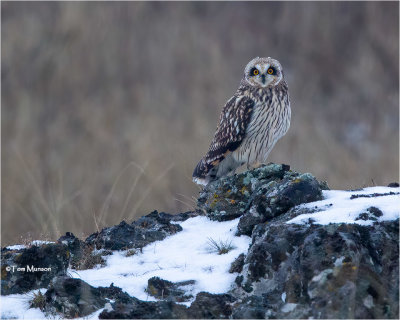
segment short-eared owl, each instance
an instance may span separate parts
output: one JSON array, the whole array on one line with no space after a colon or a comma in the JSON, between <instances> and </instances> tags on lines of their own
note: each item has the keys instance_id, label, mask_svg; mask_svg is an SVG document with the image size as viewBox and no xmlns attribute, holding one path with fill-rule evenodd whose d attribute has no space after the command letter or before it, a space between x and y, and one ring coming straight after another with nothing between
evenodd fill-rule
<instances>
[{"instance_id":1,"label":"short-eared owl","mask_svg":"<svg viewBox=\"0 0 400 320\"><path fill-rule=\"evenodd\" d=\"M258 166L265 163L268 156L275 144L287 131L290 125L291 111L287 85L284 78L282 67L277 60L270 58L257 58L249 62L245 68L244 75L234 96L228 100L220 116L219 124L207 154L198 163L193 173L193 179L196 183L205 185L214 180L235 171L240 166L246 164L248 168Z\"/></svg>"}]
</instances>

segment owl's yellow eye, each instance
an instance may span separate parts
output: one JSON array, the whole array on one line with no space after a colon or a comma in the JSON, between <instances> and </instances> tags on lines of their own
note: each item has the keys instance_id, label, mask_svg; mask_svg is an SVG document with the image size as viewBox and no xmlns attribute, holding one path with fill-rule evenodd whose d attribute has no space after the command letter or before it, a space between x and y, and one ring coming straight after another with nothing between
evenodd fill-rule
<instances>
[{"instance_id":1,"label":"owl's yellow eye","mask_svg":"<svg viewBox=\"0 0 400 320\"><path fill-rule=\"evenodd\" d=\"M269 68L267 71L268 74L272 75L274 73L274 69L273 68Z\"/></svg>"},{"instance_id":2,"label":"owl's yellow eye","mask_svg":"<svg viewBox=\"0 0 400 320\"><path fill-rule=\"evenodd\" d=\"M259 70L258 69L254 69L253 71L253 75L258 75L259 74Z\"/></svg>"}]
</instances>

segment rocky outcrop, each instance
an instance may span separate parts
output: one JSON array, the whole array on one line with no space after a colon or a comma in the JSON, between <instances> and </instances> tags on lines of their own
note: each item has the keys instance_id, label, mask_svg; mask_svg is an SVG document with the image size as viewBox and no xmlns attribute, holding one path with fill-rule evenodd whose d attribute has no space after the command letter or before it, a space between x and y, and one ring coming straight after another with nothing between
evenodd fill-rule
<instances>
[{"instance_id":1,"label":"rocky outcrop","mask_svg":"<svg viewBox=\"0 0 400 320\"><path fill-rule=\"evenodd\" d=\"M50 243L39 245L33 245L27 248L11 249L1 248L1 294L4 295L27 292L31 290L49 286L51 280L57 276L65 274L69 265L77 270L89 269L105 263L103 257L112 253L112 250L118 250L132 248L140 248L154 241L161 240L170 235L182 230L181 225L172 222L184 221L191 217L198 216L197 212L187 212L174 215L162 212L154 211L129 224L123 221L118 225L104 229L91 235L84 242L69 232L58 239L57 243Z\"/></svg>"},{"instance_id":2,"label":"rocky outcrop","mask_svg":"<svg viewBox=\"0 0 400 320\"><path fill-rule=\"evenodd\" d=\"M229 317L232 313L232 308L231 304L236 300L230 294L212 294L205 292L198 293L194 302L188 308L180 304L169 301L162 300L158 302L144 302L132 297L123 301L118 300L110 306L109 310L104 310L99 316L100 319L224 319Z\"/></svg>"},{"instance_id":3,"label":"rocky outcrop","mask_svg":"<svg viewBox=\"0 0 400 320\"><path fill-rule=\"evenodd\" d=\"M113 227L105 228L98 233L97 232L89 236L85 241L86 244L95 246L98 249L119 250L133 248L141 248L152 242L162 240L168 236L177 233L183 229L177 224L172 224L171 221L183 221L196 214L193 213L184 213L176 216L161 212L154 211L148 215L144 216L129 224L123 220L119 225Z\"/></svg>"},{"instance_id":4,"label":"rocky outcrop","mask_svg":"<svg viewBox=\"0 0 400 320\"><path fill-rule=\"evenodd\" d=\"M24 293L35 289L47 287L52 279L56 276L61 274L65 274L68 266L70 255L66 247L60 244L46 244L39 246L34 245L28 248L16 250L11 250L6 248L2 248L1 253L1 294L4 295L20 293Z\"/></svg>"},{"instance_id":5,"label":"rocky outcrop","mask_svg":"<svg viewBox=\"0 0 400 320\"><path fill-rule=\"evenodd\" d=\"M321 192L321 188L327 188L326 184L321 184L310 174L301 174L291 170L288 165L283 165L271 164L254 170L221 179L207 185L198 200L198 206L211 220L224 221L234 219L241 216L237 234L251 235L253 229L256 225L267 221L286 212L291 208L299 204L320 200L322 196Z\"/></svg>"},{"instance_id":6,"label":"rocky outcrop","mask_svg":"<svg viewBox=\"0 0 400 320\"><path fill-rule=\"evenodd\" d=\"M196 282L193 280L184 281L175 283L165 280L158 277L153 277L148 280L148 285L146 291L152 296L158 299L162 300L166 300L176 302L185 302L190 300L194 297L186 292L190 291L188 287L193 286Z\"/></svg>"},{"instance_id":7,"label":"rocky outcrop","mask_svg":"<svg viewBox=\"0 0 400 320\"><path fill-rule=\"evenodd\" d=\"M399 220L381 221L382 211L374 206L366 207L356 218L361 224L338 224L318 225L311 218L302 224L286 223L296 216L316 211L314 207L297 205L322 199L322 190L328 189L327 184L319 181L309 173L300 173L293 171L286 165L271 164L266 166L212 182L200 193L197 211L173 215L155 211L131 223L124 222L91 235L84 241L69 233L59 239L58 243L18 250L2 249L2 289L2 294L26 292L35 288L47 288L46 293L39 298L36 305L48 315L67 317L82 317L103 308L99 316L104 319L119 318L123 319L134 318L220 318L399 318ZM156 277L149 278L146 292L158 301L142 301L113 286L95 288L81 280L69 278L65 273L68 264L76 269L89 269L104 262L104 256L115 250L130 249L135 252L151 242L161 240L182 230L179 222L198 215L205 215L214 221L225 221L240 218L236 235L247 235L251 237L251 243L247 252L238 256L232 263L229 272L235 274L235 280L230 291L223 294L213 294L203 291L194 296L188 288L195 285L194 281L172 282ZM52 273L38 274L10 273L3 269L7 266L22 266L26 264L52 266ZM367 195L355 192L354 200L365 197L381 197L398 193L398 184L392 183L393 192Z\"/></svg>"},{"instance_id":8,"label":"rocky outcrop","mask_svg":"<svg viewBox=\"0 0 400 320\"><path fill-rule=\"evenodd\" d=\"M49 316L54 316L58 315L69 318L81 317L86 316L103 307L107 302L101 289L95 288L89 285L85 282L79 279L71 278L67 276L62 276L60 277L55 277L44 295L44 302L41 306L42 310Z\"/></svg>"},{"instance_id":9,"label":"rocky outcrop","mask_svg":"<svg viewBox=\"0 0 400 320\"><path fill-rule=\"evenodd\" d=\"M392 318L398 317L398 221L378 223L372 226L363 226L355 224L332 224L327 226L272 223L257 226L253 233L252 245L244 261L243 271L236 278L237 287L234 291L234 296L244 301L235 316L240 318L245 315L250 318L266 317L283 318ZM262 315L260 309L265 311Z\"/></svg>"}]
</instances>

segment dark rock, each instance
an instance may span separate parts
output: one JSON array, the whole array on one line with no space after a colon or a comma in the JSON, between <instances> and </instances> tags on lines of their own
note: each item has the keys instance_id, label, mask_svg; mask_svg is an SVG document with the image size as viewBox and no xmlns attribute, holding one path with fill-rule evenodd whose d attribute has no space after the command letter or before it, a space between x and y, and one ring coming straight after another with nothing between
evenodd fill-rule
<instances>
[{"instance_id":1,"label":"dark rock","mask_svg":"<svg viewBox=\"0 0 400 320\"><path fill-rule=\"evenodd\" d=\"M139 300L133 297L122 297L120 300L120 293L114 296L115 302L111 303L111 310L105 310L99 315L99 319L183 319L187 318L192 319L226 319L231 315L232 311L231 305L235 300L230 294L212 294L204 292L200 292L189 308L171 301L162 300L157 302L147 302Z\"/></svg>"},{"instance_id":2,"label":"dark rock","mask_svg":"<svg viewBox=\"0 0 400 320\"><path fill-rule=\"evenodd\" d=\"M322 198L321 188L328 189L327 184L320 183L310 174L301 174L293 171L289 171L289 166L285 165L270 164L265 166L236 175L222 178L207 185L201 194L198 200L198 204L199 210L205 213L210 219L220 221L230 220L241 217L238 227L238 235L250 235L255 225L262 223L286 212L291 208L299 204L319 200Z\"/></svg>"},{"instance_id":3,"label":"dark rock","mask_svg":"<svg viewBox=\"0 0 400 320\"><path fill-rule=\"evenodd\" d=\"M322 196L321 190L318 182L311 174L299 174L291 172L287 174L279 181L269 182L265 184L261 184L249 203L249 211L244 214L241 218L238 225L238 235L244 234L250 236L255 225L271 220L273 218L285 213L291 208L297 205L304 203L320 200Z\"/></svg>"},{"instance_id":4,"label":"dark rock","mask_svg":"<svg viewBox=\"0 0 400 320\"><path fill-rule=\"evenodd\" d=\"M370 207L366 209L366 212L361 212L355 220L368 220L377 221L377 218L383 215L382 211L378 208L374 207Z\"/></svg>"},{"instance_id":5,"label":"dark rock","mask_svg":"<svg viewBox=\"0 0 400 320\"><path fill-rule=\"evenodd\" d=\"M188 318L187 309L185 306L177 304L171 301L147 302L139 300L133 297L126 297L121 300L117 295L115 302L111 303L111 308L102 311L99 316L100 319L181 319Z\"/></svg>"},{"instance_id":6,"label":"dark rock","mask_svg":"<svg viewBox=\"0 0 400 320\"><path fill-rule=\"evenodd\" d=\"M101 252L94 252L94 245L89 245L79 239L72 234L74 233L67 232L64 236L60 237L57 241L58 243L63 244L67 246L70 254L70 267L77 270L82 270L91 269L97 265L105 265L105 260L101 257L108 253L103 251Z\"/></svg>"},{"instance_id":7,"label":"dark rock","mask_svg":"<svg viewBox=\"0 0 400 320\"><path fill-rule=\"evenodd\" d=\"M361 212L355 220L362 220L366 221L367 220L371 220L371 216L368 213L364 212L362 214ZM376 221L376 218L375 219Z\"/></svg>"},{"instance_id":8,"label":"dark rock","mask_svg":"<svg viewBox=\"0 0 400 320\"><path fill-rule=\"evenodd\" d=\"M397 182L391 182L393 183L389 183L388 186L388 187L397 188L399 187L399 183Z\"/></svg>"},{"instance_id":9,"label":"dark rock","mask_svg":"<svg viewBox=\"0 0 400 320\"><path fill-rule=\"evenodd\" d=\"M74 255L78 253L81 249L81 247L82 241L75 237L73 233L67 231L65 235L60 237L57 241L57 243L63 244L67 246L71 254Z\"/></svg>"},{"instance_id":10,"label":"dark rock","mask_svg":"<svg viewBox=\"0 0 400 320\"><path fill-rule=\"evenodd\" d=\"M153 211L153 212L129 224L123 221L118 225L104 229L99 233L95 233L91 235L85 240L86 244L93 245L97 249L122 250L132 248L141 248L152 242L162 240L168 236L176 233L182 230L182 227L177 224L173 224L169 221L173 220L173 215Z\"/></svg>"},{"instance_id":11,"label":"dark rock","mask_svg":"<svg viewBox=\"0 0 400 320\"><path fill-rule=\"evenodd\" d=\"M117 287L115 287L112 282L112 284L108 287L99 287L97 288L102 296L107 298L108 299L117 300L121 303L129 303L129 302L134 300L135 299L125 292L123 292L121 288Z\"/></svg>"},{"instance_id":12,"label":"dark rock","mask_svg":"<svg viewBox=\"0 0 400 320\"><path fill-rule=\"evenodd\" d=\"M232 313L232 308L231 304L235 301L234 297L228 294L212 294L205 292L201 292L197 294L196 299L191 305L188 310L190 318L201 319L224 319L228 318Z\"/></svg>"},{"instance_id":13,"label":"dark rock","mask_svg":"<svg viewBox=\"0 0 400 320\"><path fill-rule=\"evenodd\" d=\"M381 217L383 214L383 212L378 208L372 206L368 208L367 211L368 211L376 217Z\"/></svg>"},{"instance_id":14,"label":"dark rock","mask_svg":"<svg viewBox=\"0 0 400 320\"><path fill-rule=\"evenodd\" d=\"M320 180L319 185L322 191L323 190L330 190L329 186L328 185L327 181L321 181Z\"/></svg>"},{"instance_id":15,"label":"dark rock","mask_svg":"<svg viewBox=\"0 0 400 320\"><path fill-rule=\"evenodd\" d=\"M63 317L71 318L87 316L88 315L103 307L107 301L102 295L100 290L91 286L82 280L71 278L67 276L62 276L54 278L45 294L45 305L43 311L49 315L60 315Z\"/></svg>"},{"instance_id":16,"label":"dark rock","mask_svg":"<svg viewBox=\"0 0 400 320\"><path fill-rule=\"evenodd\" d=\"M231 176L225 177L208 184L201 193L198 199L198 208L213 220L222 221L231 220L243 215L248 208L252 193L257 190L260 181L267 183L273 181L282 179L285 173L291 168L286 165L281 165L272 164L253 170Z\"/></svg>"},{"instance_id":17,"label":"dark rock","mask_svg":"<svg viewBox=\"0 0 400 320\"><path fill-rule=\"evenodd\" d=\"M379 208L372 206L359 214L358 220L373 221L372 225L344 224L317 225L311 217L306 224L287 224L289 220L299 215L318 211L318 207L306 207L296 205L321 199L322 190L328 189L326 182L319 182L311 175L290 171L288 166L271 164L266 166L212 182L202 192L198 200L198 211L173 215L155 211L130 224L123 222L116 226L104 229L82 241L69 232L59 239L57 244L18 250L2 249L2 294L25 292L37 288L46 287L53 277L50 287L44 295L36 295L30 305L40 308L50 316L73 317L83 317L101 308L100 318L142 319L265 318L399 318L399 221L379 221L383 214ZM214 220L225 221L240 217L237 235L251 235L251 244L247 253L239 255L231 265L229 272L237 274L232 288L227 294L198 293L190 307L178 303L193 300L191 287L195 281L179 282L175 283L155 277L148 280L147 292L160 300L156 302L142 301L113 286L94 288L83 281L62 276L69 262L75 268L89 268L101 262L102 256L115 250L128 249L134 254L147 244L164 238L183 229L176 223L198 215L205 215ZM36 265L47 267L52 264L52 273L44 273L39 277L34 273L14 275L6 272L5 266L31 264ZM393 192L365 195L353 190L352 200L363 197L382 197L399 193Z\"/></svg>"},{"instance_id":18,"label":"dark rock","mask_svg":"<svg viewBox=\"0 0 400 320\"><path fill-rule=\"evenodd\" d=\"M386 193L382 193L364 194L357 194L351 195L350 199L365 198L369 198L380 197L385 196L396 195L400 194L400 192L388 192Z\"/></svg>"},{"instance_id":19,"label":"dark rock","mask_svg":"<svg viewBox=\"0 0 400 320\"><path fill-rule=\"evenodd\" d=\"M18 250L11 250L3 248L1 251L2 264L1 262L1 294L4 295L28 292L30 290L47 287L52 279L57 275L61 274L65 274L69 263L69 259L70 255L67 246L60 244L44 244L40 246L32 246L29 248Z\"/></svg>"},{"instance_id":20,"label":"dark rock","mask_svg":"<svg viewBox=\"0 0 400 320\"><path fill-rule=\"evenodd\" d=\"M183 302L188 301L194 297L186 292L191 291L184 287L193 286L196 282L193 280L183 281L174 283L157 277L153 277L148 280L147 292L151 295L158 299L168 300L176 302Z\"/></svg>"},{"instance_id":21,"label":"dark rock","mask_svg":"<svg viewBox=\"0 0 400 320\"><path fill-rule=\"evenodd\" d=\"M181 213L172 215L172 216L170 221L177 221L181 222L187 220L187 219L195 217L199 215L199 213L194 211L189 211L187 212Z\"/></svg>"},{"instance_id":22,"label":"dark rock","mask_svg":"<svg viewBox=\"0 0 400 320\"><path fill-rule=\"evenodd\" d=\"M247 213L241 217L238 226L237 235L246 235L250 236L251 235L253 230L256 225L263 222L264 218L261 214L260 216L257 211L253 211Z\"/></svg>"},{"instance_id":23,"label":"dark rock","mask_svg":"<svg viewBox=\"0 0 400 320\"><path fill-rule=\"evenodd\" d=\"M233 310L232 318L237 319L259 319L276 318L270 315L274 314L268 305L261 296L250 296L245 298L242 302L234 305Z\"/></svg>"},{"instance_id":24,"label":"dark rock","mask_svg":"<svg viewBox=\"0 0 400 320\"><path fill-rule=\"evenodd\" d=\"M242 270L244 264L245 256L243 253L239 255L232 263L229 270L230 273L240 273Z\"/></svg>"},{"instance_id":25,"label":"dark rock","mask_svg":"<svg viewBox=\"0 0 400 320\"><path fill-rule=\"evenodd\" d=\"M130 296L119 288L112 285L109 287L100 287L96 288L79 279L71 278L67 276L60 276L54 278L45 294L40 297L40 301L33 301L32 304L35 307L39 307L47 316L51 317L60 316L64 318L84 317L104 307L102 314L114 318L129 318L126 313L119 313L112 308L110 301L117 301L113 304L116 310L126 307L125 309L141 307L148 310L147 315L151 314L151 310L158 310L147 303ZM146 316L146 313L141 314Z\"/></svg>"},{"instance_id":26,"label":"dark rock","mask_svg":"<svg viewBox=\"0 0 400 320\"><path fill-rule=\"evenodd\" d=\"M251 292L251 297L258 297L243 305L235 306L233 316L237 318L244 317L261 317L261 309L271 313L265 317L291 318L397 318L399 310L398 298L399 280L398 247L398 221L378 222L371 226L364 226L353 224L309 225L299 225L274 222L257 226L253 233L253 243L245 259L243 270L236 280L238 287L230 293L239 300L245 301Z\"/></svg>"}]
</instances>

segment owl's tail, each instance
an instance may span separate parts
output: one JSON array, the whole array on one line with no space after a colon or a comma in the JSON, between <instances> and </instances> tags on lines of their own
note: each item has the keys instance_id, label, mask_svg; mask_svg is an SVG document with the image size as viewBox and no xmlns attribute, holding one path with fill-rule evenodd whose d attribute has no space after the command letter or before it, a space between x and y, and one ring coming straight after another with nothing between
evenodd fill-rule
<instances>
[{"instance_id":1,"label":"owl's tail","mask_svg":"<svg viewBox=\"0 0 400 320\"><path fill-rule=\"evenodd\" d=\"M211 164L206 162L203 157L199 162L195 168L192 177L193 177L193 181L197 184L206 186L208 183L216 179L216 168Z\"/></svg>"}]
</instances>

